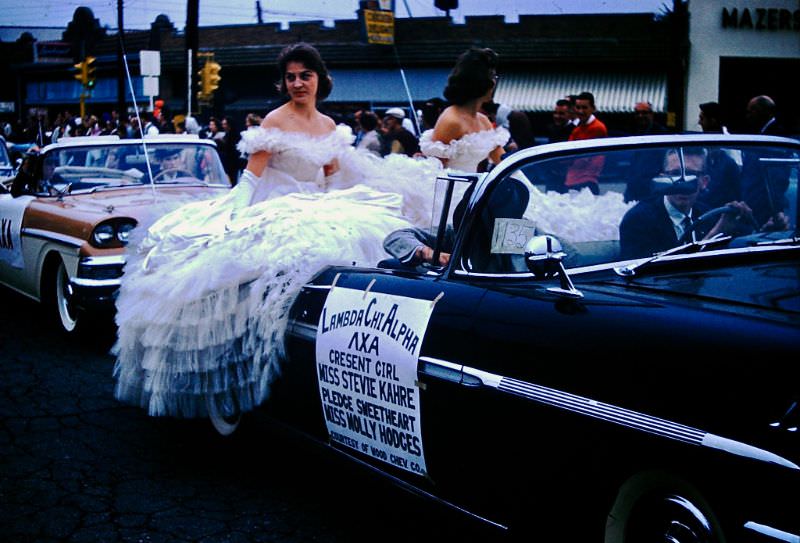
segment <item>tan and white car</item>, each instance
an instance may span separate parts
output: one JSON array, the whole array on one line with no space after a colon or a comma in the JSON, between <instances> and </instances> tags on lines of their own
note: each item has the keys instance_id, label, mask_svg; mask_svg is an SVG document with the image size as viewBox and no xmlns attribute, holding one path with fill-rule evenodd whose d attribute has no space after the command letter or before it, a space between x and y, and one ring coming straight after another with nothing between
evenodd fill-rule
<instances>
[{"instance_id":1,"label":"tan and white car","mask_svg":"<svg viewBox=\"0 0 800 543\"><path fill-rule=\"evenodd\" d=\"M125 262L126 245L134 227L145 228L164 214L184 203L216 197L231 188L214 142L191 136L162 136L121 140L114 136L67 138L41 150L32 169L36 183L22 195L12 196L11 180L4 181L0 187L0 284L45 304L55 323L68 333L77 332L92 316L110 316Z\"/></svg>"}]
</instances>

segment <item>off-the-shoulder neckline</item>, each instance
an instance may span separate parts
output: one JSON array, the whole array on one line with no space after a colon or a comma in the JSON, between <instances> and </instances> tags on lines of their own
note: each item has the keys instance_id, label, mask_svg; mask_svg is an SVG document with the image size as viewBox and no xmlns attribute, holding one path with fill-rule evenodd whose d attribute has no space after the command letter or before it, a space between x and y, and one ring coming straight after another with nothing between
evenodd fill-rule
<instances>
[{"instance_id":1,"label":"off-the-shoulder neckline","mask_svg":"<svg viewBox=\"0 0 800 543\"><path fill-rule=\"evenodd\" d=\"M457 143L463 141L468 138L471 139L480 135L492 133L496 132L500 130L504 130L504 127L493 127L488 129L468 133L463 135L459 138L453 139L448 143L441 141L432 139L433 133L433 129L429 129L424 132L422 136L432 142L439 143L445 145L452 145Z\"/></svg>"},{"instance_id":2,"label":"off-the-shoulder neckline","mask_svg":"<svg viewBox=\"0 0 800 543\"><path fill-rule=\"evenodd\" d=\"M299 131L291 131L276 127L258 127L258 129L264 132L272 132L284 135L295 136L301 136L308 139L324 139L334 135L340 134L339 124L337 127L327 133L317 135Z\"/></svg>"}]
</instances>

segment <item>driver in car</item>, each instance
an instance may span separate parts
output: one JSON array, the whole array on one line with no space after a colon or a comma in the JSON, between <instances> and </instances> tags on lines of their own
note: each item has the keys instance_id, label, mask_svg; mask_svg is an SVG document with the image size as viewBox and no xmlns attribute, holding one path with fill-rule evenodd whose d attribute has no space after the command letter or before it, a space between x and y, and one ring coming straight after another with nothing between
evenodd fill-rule
<instances>
[{"instance_id":1,"label":"driver in car","mask_svg":"<svg viewBox=\"0 0 800 543\"><path fill-rule=\"evenodd\" d=\"M51 194L56 194L56 190L54 184L65 182L55 171L58 164L57 158L52 155L48 155L41 159L38 155L38 149L28 152L21 166L17 175L12 183L11 193L14 198L23 195L35 195L44 193Z\"/></svg>"},{"instance_id":2,"label":"driver in car","mask_svg":"<svg viewBox=\"0 0 800 543\"><path fill-rule=\"evenodd\" d=\"M154 173L154 179L158 181L170 181L180 177L185 177L187 170L182 157L181 150L175 148L169 149L157 149L155 152L156 159L159 163L159 167L158 171Z\"/></svg>"},{"instance_id":3,"label":"driver in car","mask_svg":"<svg viewBox=\"0 0 800 543\"><path fill-rule=\"evenodd\" d=\"M710 180L706 172L707 152L702 148L673 149L667 151L664 159L662 172L654 181L657 186L663 187L652 196L640 201L624 215L620 225L620 253L623 260L650 256L688 242L710 239L718 234L733 234L740 231L743 219L752 222L752 212L745 202L731 201L712 226L696 223L703 213L710 210L699 201L698 197Z\"/></svg>"}]
</instances>

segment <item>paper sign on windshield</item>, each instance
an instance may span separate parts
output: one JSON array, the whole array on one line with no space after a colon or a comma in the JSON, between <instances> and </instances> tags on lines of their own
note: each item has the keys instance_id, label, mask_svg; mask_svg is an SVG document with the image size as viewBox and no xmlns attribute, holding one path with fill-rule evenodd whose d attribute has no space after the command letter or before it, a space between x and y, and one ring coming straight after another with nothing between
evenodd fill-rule
<instances>
[{"instance_id":1,"label":"paper sign on windshield","mask_svg":"<svg viewBox=\"0 0 800 543\"><path fill-rule=\"evenodd\" d=\"M535 222L525 219L497 218L495 220L491 250L491 254L523 254L526 243L535 235Z\"/></svg>"},{"instance_id":2,"label":"paper sign on windshield","mask_svg":"<svg viewBox=\"0 0 800 543\"><path fill-rule=\"evenodd\" d=\"M419 352L432 309L432 302L403 297L336 287L328 295L318 327L316 347L317 377L325 420L331 440L370 456L416 474L426 474L426 469L421 432L419 388L416 383Z\"/></svg>"}]
</instances>

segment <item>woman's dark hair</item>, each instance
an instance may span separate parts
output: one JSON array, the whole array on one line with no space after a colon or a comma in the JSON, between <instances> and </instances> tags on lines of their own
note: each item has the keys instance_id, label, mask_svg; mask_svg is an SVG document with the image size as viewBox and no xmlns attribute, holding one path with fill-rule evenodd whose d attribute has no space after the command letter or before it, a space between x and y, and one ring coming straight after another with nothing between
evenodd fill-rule
<instances>
[{"instance_id":1,"label":"woman's dark hair","mask_svg":"<svg viewBox=\"0 0 800 543\"><path fill-rule=\"evenodd\" d=\"M378 120L376 114L370 111L365 111L360 115L359 123L362 129L366 131L370 131L376 129L378 124Z\"/></svg>"},{"instance_id":2,"label":"woman's dark hair","mask_svg":"<svg viewBox=\"0 0 800 543\"><path fill-rule=\"evenodd\" d=\"M497 60L497 55L493 50L486 48L472 48L461 54L448 78L448 82L444 92L445 98L450 102L457 105L462 105L470 101L483 96L494 86L494 78Z\"/></svg>"},{"instance_id":3,"label":"woman's dark hair","mask_svg":"<svg viewBox=\"0 0 800 543\"><path fill-rule=\"evenodd\" d=\"M280 53L277 60L278 68L280 75L280 80L277 85L279 91L283 94L288 94L285 79L286 69L289 62L298 62L303 64L306 68L315 72L318 76L318 87L316 99L323 100L329 96L333 86L332 80L324 63L319 53L311 44L300 42L285 47Z\"/></svg>"}]
</instances>

